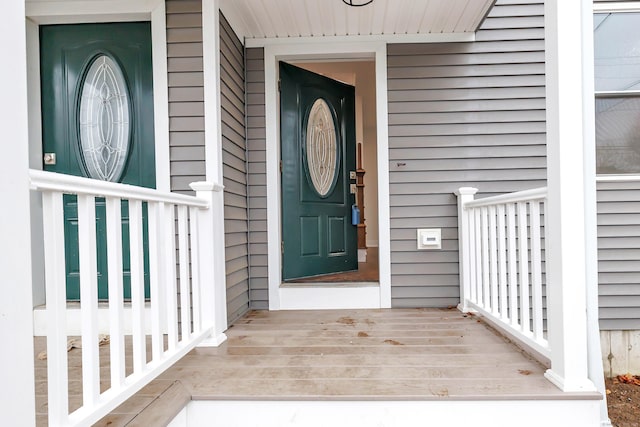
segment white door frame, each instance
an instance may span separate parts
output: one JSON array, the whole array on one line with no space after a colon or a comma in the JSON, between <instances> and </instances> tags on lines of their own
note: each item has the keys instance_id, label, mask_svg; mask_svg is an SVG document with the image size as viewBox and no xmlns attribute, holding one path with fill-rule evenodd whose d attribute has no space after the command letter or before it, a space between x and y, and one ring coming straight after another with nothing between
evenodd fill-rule
<instances>
[{"instance_id":1,"label":"white door frame","mask_svg":"<svg viewBox=\"0 0 640 427\"><path fill-rule=\"evenodd\" d=\"M264 50L265 71L266 147L268 259L269 310L300 309L363 308L391 308L390 235L388 144L387 61L387 46L385 41L365 42L328 42L320 38L316 40L304 40L299 42L266 44ZM279 167L280 153L278 70L278 60L298 61L323 59L332 60L351 60L359 58L370 58L375 60L376 83L377 158L378 180L379 254L379 285L357 285L315 286L311 284L282 286L281 270L282 264L281 243L282 239L281 218L281 187Z\"/></svg>"},{"instance_id":2,"label":"white door frame","mask_svg":"<svg viewBox=\"0 0 640 427\"><path fill-rule=\"evenodd\" d=\"M30 169L42 169L42 160L41 89L40 82L39 25L85 23L151 21L153 82L156 189L170 192L168 87L165 0L65 0L52 2L44 0L25 0L27 59L29 150ZM34 306L45 304L44 287L44 254L41 247L43 237L42 224L42 208L38 198L32 195L31 199L33 256L32 269L34 289Z\"/></svg>"}]
</instances>

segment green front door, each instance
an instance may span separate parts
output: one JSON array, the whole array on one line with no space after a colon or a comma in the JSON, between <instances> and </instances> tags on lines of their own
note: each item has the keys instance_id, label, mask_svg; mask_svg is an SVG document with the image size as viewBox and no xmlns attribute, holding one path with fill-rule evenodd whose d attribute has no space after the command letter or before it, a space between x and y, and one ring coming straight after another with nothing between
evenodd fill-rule
<instances>
[{"instance_id":1,"label":"green front door","mask_svg":"<svg viewBox=\"0 0 640 427\"><path fill-rule=\"evenodd\" d=\"M44 169L48 171L154 188L155 184L155 158L151 42L150 22L40 26L40 40L42 125ZM79 299L79 263L77 227L77 204L75 196L66 195L64 199L65 209L65 247L68 299ZM106 227L104 199L96 200L96 219L98 262L98 294L101 299L107 298ZM128 204L123 200L123 253L125 297L129 297L130 285L128 247ZM143 241L148 241L145 220ZM145 277L149 273L145 260Z\"/></svg>"},{"instance_id":2,"label":"green front door","mask_svg":"<svg viewBox=\"0 0 640 427\"><path fill-rule=\"evenodd\" d=\"M355 172L355 91L353 87L282 62L280 66L281 91L280 95L281 123L282 191L283 280L357 270L357 227L352 224L352 206L355 202L355 194L351 193L351 184L355 184L355 174L352 179L350 172Z\"/></svg>"}]
</instances>

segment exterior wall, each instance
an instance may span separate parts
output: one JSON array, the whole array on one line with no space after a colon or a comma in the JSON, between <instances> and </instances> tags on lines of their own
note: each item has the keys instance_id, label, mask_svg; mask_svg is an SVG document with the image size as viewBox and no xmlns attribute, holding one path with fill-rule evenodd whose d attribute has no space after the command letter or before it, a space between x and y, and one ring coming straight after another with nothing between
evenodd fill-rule
<instances>
[{"instance_id":1,"label":"exterior wall","mask_svg":"<svg viewBox=\"0 0 640 427\"><path fill-rule=\"evenodd\" d=\"M450 306L459 303L457 220L456 199L453 192L461 186L479 187L479 197L545 186L546 180L544 41L543 1L522 4L518 1L500 0L477 32L476 42L466 43L388 45L389 129L392 301L394 307ZM416 251L416 228L442 228L442 251Z\"/></svg>"},{"instance_id":2,"label":"exterior wall","mask_svg":"<svg viewBox=\"0 0 640 427\"><path fill-rule=\"evenodd\" d=\"M640 330L640 180L634 181L601 181L597 183L598 217L598 248L600 327L604 330Z\"/></svg>"},{"instance_id":3,"label":"exterior wall","mask_svg":"<svg viewBox=\"0 0 640 427\"><path fill-rule=\"evenodd\" d=\"M226 20L221 14L220 30L221 94L222 132L224 200L226 273L227 291L227 312L229 324L249 310L248 255L247 170L246 165L244 54L243 47Z\"/></svg>"},{"instance_id":4,"label":"exterior wall","mask_svg":"<svg viewBox=\"0 0 640 427\"><path fill-rule=\"evenodd\" d=\"M204 89L202 53L202 20L200 0L166 0L169 101L170 159L171 191L193 194L188 185L195 181L205 180L204 117Z\"/></svg>"},{"instance_id":5,"label":"exterior wall","mask_svg":"<svg viewBox=\"0 0 640 427\"><path fill-rule=\"evenodd\" d=\"M264 58L264 50L260 48L251 48L245 50L246 60L246 93L247 127L248 185L249 202L248 209L249 215L250 295L251 307L257 309L268 309L267 227L266 197L267 193L266 182L266 148L265 113Z\"/></svg>"},{"instance_id":6,"label":"exterior wall","mask_svg":"<svg viewBox=\"0 0 640 427\"><path fill-rule=\"evenodd\" d=\"M200 0L170 0L166 1L170 131L170 166L172 191L193 194L188 185L192 182L205 180L204 89L202 50L202 5ZM221 15L220 37L221 58L221 99L222 117L223 173L225 189L225 232L227 287L227 313L230 324L249 309L248 281L247 208L245 125L244 62L243 48L227 22Z\"/></svg>"},{"instance_id":7,"label":"exterior wall","mask_svg":"<svg viewBox=\"0 0 640 427\"><path fill-rule=\"evenodd\" d=\"M606 377L627 373L640 374L640 180L599 181L597 185L598 219L599 309L603 363ZM604 5L615 0L598 0L593 3Z\"/></svg>"}]
</instances>

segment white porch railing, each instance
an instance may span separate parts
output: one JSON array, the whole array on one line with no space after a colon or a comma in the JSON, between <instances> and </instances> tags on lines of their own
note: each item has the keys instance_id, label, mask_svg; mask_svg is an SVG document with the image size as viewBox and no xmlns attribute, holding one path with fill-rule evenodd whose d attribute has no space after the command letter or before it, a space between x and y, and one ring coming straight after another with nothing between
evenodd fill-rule
<instances>
[{"instance_id":1,"label":"white porch railing","mask_svg":"<svg viewBox=\"0 0 640 427\"><path fill-rule=\"evenodd\" d=\"M32 190L42 193L44 237L47 327L48 401L49 426L88 426L97 421L127 399L211 334L214 328L210 306L213 284L200 281L202 264L211 264L213 253L212 239L200 238L200 227L206 228L211 198L187 196L138 187L34 170L30 172ZM82 406L69 414L66 314L67 307L66 292L64 215L63 194L77 195L80 291L82 371ZM98 321L96 218L96 201L97 197L104 198L106 209L106 224L110 353L110 387L101 394ZM132 333L132 372L126 376L123 284L122 203L128 200ZM150 290L147 299L144 290L143 207L146 203L148 213L148 266ZM151 352L147 354L147 336L144 329L145 322L151 324ZM145 305L150 306L150 319L145 319Z\"/></svg>"},{"instance_id":2,"label":"white porch railing","mask_svg":"<svg viewBox=\"0 0 640 427\"><path fill-rule=\"evenodd\" d=\"M546 360L550 360L550 350L545 331L546 300L543 276L544 256L543 250L544 236L544 214L547 191L546 187L497 196L474 200L477 189L468 187L458 189L459 234L460 256L461 310L478 312L493 325Z\"/></svg>"}]
</instances>

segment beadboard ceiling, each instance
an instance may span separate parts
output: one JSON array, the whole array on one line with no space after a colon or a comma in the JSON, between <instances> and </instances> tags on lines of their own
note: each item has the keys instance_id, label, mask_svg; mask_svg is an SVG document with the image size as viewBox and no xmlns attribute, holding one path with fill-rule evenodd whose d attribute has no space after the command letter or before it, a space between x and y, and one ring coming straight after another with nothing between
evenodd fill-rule
<instances>
[{"instance_id":1,"label":"beadboard ceiling","mask_svg":"<svg viewBox=\"0 0 640 427\"><path fill-rule=\"evenodd\" d=\"M264 39L333 36L426 36L430 35L442 38L447 35L455 36L473 34L496 0L374 0L371 4L361 7L351 7L344 4L342 0L221 0L220 4L222 12L227 18L240 38L248 42L252 40Z\"/></svg>"}]
</instances>

